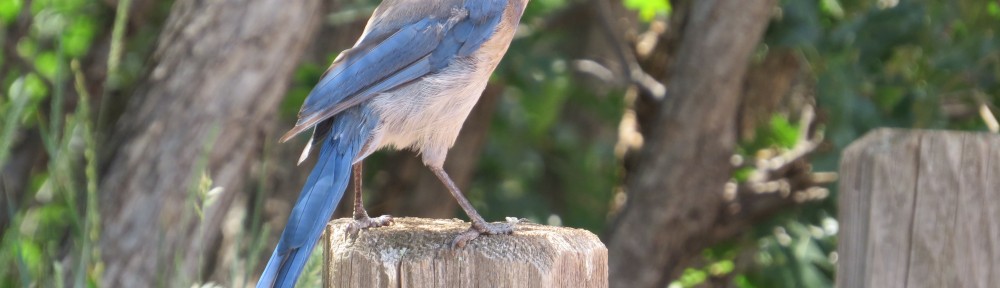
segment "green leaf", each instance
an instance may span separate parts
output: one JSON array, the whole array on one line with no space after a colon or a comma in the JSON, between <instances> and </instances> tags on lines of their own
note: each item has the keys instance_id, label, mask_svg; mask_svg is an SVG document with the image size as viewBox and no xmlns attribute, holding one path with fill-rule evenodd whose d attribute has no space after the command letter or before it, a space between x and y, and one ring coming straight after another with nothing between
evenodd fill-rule
<instances>
[{"instance_id":1,"label":"green leaf","mask_svg":"<svg viewBox=\"0 0 1000 288\"><path fill-rule=\"evenodd\" d=\"M668 0L627 0L623 3L625 7L634 10L638 12L641 19L648 22L658 15L666 15L670 13L672 8Z\"/></svg>"},{"instance_id":2,"label":"green leaf","mask_svg":"<svg viewBox=\"0 0 1000 288\"><path fill-rule=\"evenodd\" d=\"M699 284L703 283L708 279L708 274L704 271L696 269L686 268L678 281L681 287L694 287Z\"/></svg>"},{"instance_id":3,"label":"green leaf","mask_svg":"<svg viewBox=\"0 0 1000 288\"><path fill-rule=\"evenodd\" d=\"M42 250L38 244L30 241L26 241L26 239L21 239L18 244L22 259L24 260L25 265L31 273L36 275L41 273L41 267L43 260L43 256Z\"/></svg>"},{"instance_id":4,"label":"green leaf","mask_svg":"<svg viewBox=\"0 0 1000 288\"><path fill-rule=\"evenodd\" d=\"M795 145L799 137L798 133L798 128L789 123L785 117L779 115L775 115L771 119L769 126L772 133L770 136L779 147L790 148Z\"/></svg>"},{"instance_id":5,"label":"green leaf","mask_svg":"<svg viewBox=\"0 0 1000 288\"><path fill-rule=\"evenodd\" d=\"M712 276L722 276L726 275L730 273L734 270L735 266L732 260L724 260L711 264L708 268L708 270Z\"/></svg>"},{"instance_id":6,"label":"green leaf","mask_svg":"<svg viewBox=\"0 0 1000 288\"><path fill-rule=\"evenodd\" d=\"M821 0L821 7L823 12L835 18L839 19L844 17L844 11L839 1L837 0Z\"/></svg>"},{"instance_id":7,"label":"green leaf","mask_svg":"<svg viewBox=\"0 0 1000 288\"><path fill-rule=\"evenodd\" d=\"M90 18L78 18L70 25L65 29L65 33L62 39L66 55L71 58L76 57L80 57L86 54L90 47L97 28L95 23Z\"/></svg>"},{"instance_id":8,"label":"green leaf","mask_svg":"<svg viewBox=\"0 0 1000 288\"><path fill-rule=\"evenodd\" d=\"M26 58L32 58L38 49L35 42L27 38L22 38L22 40L17 42L16 47L17 55Z\"/></svg>"},{"instance_id":9,"label":"green leaf","mask_svg":"<svg viewBox=\"0 0 1000 288\"><path fill-rule=\"evenodd\" d=\"M45 77L51 79L55 79L59 64L56 56L54 52L43 52L38 55L35 59L35 67L40 74Z\"/></svg>"},{"instance_id":10,"label":"green leaf","mask_svg":"<svg viewBox=\"0 0 1000 288\"><path fill-rule=\"evenodd\" d=\"M22 0L0 0L0 22L7 24L11 23L17 16L22 8Z\"/></svg>"},{"instance_id":11,"label":"green leaf","mask_svg":"<svg viewBox=\"0 0 1000 288\"><path fill-rule=\"evenodd\" d=\"M755 168L751 167L742 167L735 170L732 177L735 180L740 183L745 182L749 177L755 170Z\"/></svg>"},{"instance_id":12,"label":"green leaf","mask_svg":"<svg viewBox=\"0 0 1000 288\"><path fill-rule=\"evenodd\" d=\"M987 5L987 14L996 18L1000 18L1000 3L999 3L995 1L990 1Z\"/></svg>"},{"instance_id":13,"label":"green leaf","mask_svg":"<svg viewBox=\"0 0 1000 288\"><path fill-rule=\"evenodd\" d=\"M37 75L33 74L28 74L25 78L25 86L27 95L36 100L39 100L43 98L48 94L48 90L41 78Z\"/></svg>"}]
</instances>

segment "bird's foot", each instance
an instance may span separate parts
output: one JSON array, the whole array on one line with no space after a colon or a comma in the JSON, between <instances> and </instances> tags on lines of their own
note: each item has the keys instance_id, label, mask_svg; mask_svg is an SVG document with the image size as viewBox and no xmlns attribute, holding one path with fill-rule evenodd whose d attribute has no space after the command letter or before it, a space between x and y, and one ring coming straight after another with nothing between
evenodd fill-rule
<instances>
[{"instance_id":1,"label":"bird's foot","mask_svg":"<svg viewBox=\"0 0 1000 288\"><path fill-rule=\"evenodd\" d=\"M364 217L356 217L354 222L347 225L345 236L353 237L357 237L358 233L362 230L390 225L394 222L392 216L388 215L383 215L378 217L372 218L366 216Z\"/></svg>"},{"instance_id":2,"label":"bird's foot","mask_svg":"<svg viewBox=\"0 0 1000 288\"><path fill-rule=\"evenodd\" d=\"M511 234L516 230L516 225L520 223L520 220L512 217L508 217L507 222L485 223L473 223L471 227L466 231L461 233L455 237L451 244L452 248L462 248L470 241L484 234L487 235L498 235L502 234L507 235Z\"/></svg>"}]
</instances>

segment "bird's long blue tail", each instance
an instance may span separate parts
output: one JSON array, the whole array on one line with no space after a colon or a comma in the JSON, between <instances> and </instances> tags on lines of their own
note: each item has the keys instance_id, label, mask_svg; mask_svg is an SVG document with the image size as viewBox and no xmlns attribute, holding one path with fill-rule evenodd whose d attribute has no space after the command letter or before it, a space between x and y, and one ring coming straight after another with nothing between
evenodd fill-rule
<instances>
[{"instance_id":1,"label":"bird's long blue tail","mask_svg":"<svg viewBox=\"0 0 1000 288\"><path fill-rule=\"evenodd\" d=\"M324 139L318 160L309 177L292 211L281 237L256 287L294 287L314 247L343 195L350 179L352 165L361 151L373 128L370 111L362 105L343 112L332 119L330 125L318 125L315 136L320 136ZM319 129L329 129L324 132Z\"/></svg>"}]
</instances>

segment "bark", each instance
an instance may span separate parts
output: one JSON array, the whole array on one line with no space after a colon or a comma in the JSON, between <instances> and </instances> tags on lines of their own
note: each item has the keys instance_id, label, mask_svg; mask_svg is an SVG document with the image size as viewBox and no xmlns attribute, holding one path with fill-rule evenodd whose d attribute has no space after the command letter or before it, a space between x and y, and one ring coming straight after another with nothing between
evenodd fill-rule
<instances>
[{"instance_id":1,"label":"bark","mask_svg":"<svg viewBox=\"0 0 1000 288\"><path fill-rule=\"evenodd\" d=\"M669 280L678 276L685 263L697 256L713 239L710 229L718 220L723 204L722 189L730 178L732 167L730 161L736 141L736 117L749 58L760 39L775 3L771 0L744 1L736 0L714 0L691 2L681 41L667 77L669 92L654 123L656 128L646 136L641 158L627 184L628 198L610 235L609 244L611 283L613 287L664 287Z\"/></svg>"},{"instance_id":2,"label":"bark","mask_svg":"<svg viewBox=\"0 0 1000 288\"><path fill-rule=\"evenodd\" d=\"M621 183L630 183L635 176L636 166L643 160L641 153L642 141L645 135L651 135L653 131L657 129L656 122L660 114L660 107L666 97L657 97L646 90L636 89L636 97L626 98L629 112L621 123L618 147L622 163L623 175ZM649 33L655 33L655 40L654 49L649 49L646 55L639 55L640 50L635 53L641 69L656 79L669 79L669 68L677 53L691 4L691 0L675 0L671 2L673 9L669 18L663 22L666 27L662 32L652 31L641 33L630 33L652 37ZM622 201L614 201L611 211L616 214L623 206ZM637 36L630 39L630 46L637 50L641 39ZM616 8L623 5L622 0L611 0ZM636 27L639 23L627 23L632 27ZM630 31L627 27L619 30Z\"/></svg>"},{"instance_id":3,"label":"bark","mask_svg":"<svg viewBox=\"0 0 1000 288\"><path fill-rule=\"evenodd\" d=\"M186 286L211 272L213 265L203 260L215 258L209 250L220 237L219 225L237 194L244 193L244 183L250 180L248 170L256 160L265 139L264 124L273 119L275 108L284 94L289 78L309 41L318 19L319 1L237 0L210 1L178 0L174 5L153 57L150 73L140 85L110 138L117 140L102 148L113 153L104 167L100 191L101 234L100 245L105 268L101 286L116 287ZM204 210L203 218L193 208L201 202L193 193L203 171L210 176L215 186L225 188Z\"/></svg>"}]
</instances>

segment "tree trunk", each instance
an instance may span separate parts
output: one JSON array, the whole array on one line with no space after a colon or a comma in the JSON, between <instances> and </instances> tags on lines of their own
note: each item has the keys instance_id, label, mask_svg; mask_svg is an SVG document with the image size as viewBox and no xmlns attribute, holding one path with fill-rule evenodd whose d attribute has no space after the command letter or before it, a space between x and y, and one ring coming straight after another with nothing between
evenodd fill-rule
<instances>
[{"instance_id":1,"label":"tree trunk","mask_svg":"<svg viewBox=\"0 0 1000 288\"><path fill-rule=\"evenodd\" d=\"M627 184L628 199L610 235L609 244L611 283L613 287L664 287L669 280L679 275L685 263L698 255L713 239L710 228L717 222L723 206L722 189L730 177L732 168L730 161L736 141L736 117L749 58L760 40L774 6L774 0L741 1L737 0L707 0L692 2L677 54L668 74L669 93L655 121L655 128L648 134L636 171Z\"/></svg>"},{"instance_id":2,"label":"tree trunk","mask_svg":"<svg viewBox=\"0 0 1000 288\"><path fill-rule=\"evenodd\" d=\"M207 251L220 237L219 225L236 195L244 192L244 183L251 180L248 171L258 156L265 138L265 123L271 120L301 55L308 45L319 15L319 1L237 0L206 1L178 0L174 5L153 57L150 73L133 96L129 105L110 138L119 141L102 148L113 154L104 166L100 199L101 226L100 245L105 268L101 286L114 287L188 286L212 271L213 251ZM212 178L212 186L225 188L206 206L196 209L206 202L196 194L203 172Z\"/></svg>"}]
</instances>

